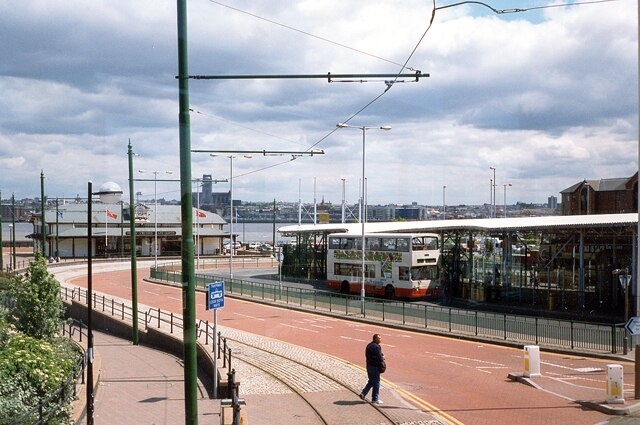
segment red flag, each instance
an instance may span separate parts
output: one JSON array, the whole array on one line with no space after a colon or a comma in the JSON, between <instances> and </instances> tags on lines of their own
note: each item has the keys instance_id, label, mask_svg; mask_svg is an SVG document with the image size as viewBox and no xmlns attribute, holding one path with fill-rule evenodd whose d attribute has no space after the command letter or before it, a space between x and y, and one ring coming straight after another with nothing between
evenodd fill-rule
<instances>
[{"instance_id":1,"label":"red flag","mask_svg":"<svg viewBox=\"0 0 640 425\"><path fill-rule=\"evenodd\" d=\"M106 212L107 217L114 218L112 219L117 219L118 215L112 212L107 209Z\"/></svg>"},{"instance_id":2,"label":"red flag","mask_svg":"<svg viewBox=\"0 0 640 425\"><path fill-rule=\"evenodd\" d=\"M206 214L203 212L199 210L197 210L197 216L200 217L204 217L202 218L206 217Z\"/></svg>"}]
</instances>

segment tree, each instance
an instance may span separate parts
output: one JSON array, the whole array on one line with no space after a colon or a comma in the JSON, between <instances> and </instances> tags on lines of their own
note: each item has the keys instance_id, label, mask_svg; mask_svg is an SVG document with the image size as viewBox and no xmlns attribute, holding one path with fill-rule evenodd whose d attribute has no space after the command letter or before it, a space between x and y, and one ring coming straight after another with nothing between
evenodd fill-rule
<instances>
[{"instance_id":1,"label":"tree","mask_svg":"<svg viewBox=\"0 0 640 425\"><path fill-rule=\"evenodd\" d=\"M48 272L45 258L38 251L34 259L29 265L25 275L19 275L14 277L10 291L11 304L8 313L8 317L18 331L35 338L44 339L50 339L59 333L61 320L64 309L59 293L59 282Z\"/></svg>"}]
</instances>

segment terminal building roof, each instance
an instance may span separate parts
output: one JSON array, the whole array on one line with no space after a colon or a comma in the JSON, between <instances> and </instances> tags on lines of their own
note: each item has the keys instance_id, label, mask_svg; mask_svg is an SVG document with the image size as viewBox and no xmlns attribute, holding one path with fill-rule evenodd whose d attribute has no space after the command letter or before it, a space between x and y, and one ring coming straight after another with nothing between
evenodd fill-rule
<instances>
[{"instance_id":1,"label":"terminal building roof","mask_svg":"<svg viewBox=\"0 0 640 425\"><path fill-rule=\"evenodd\" d=\"M626 214L607 214L585 215L505 218L466 219L390 222L373 222L365 223L365 233L429 233L441 231L451 231L455 230L464 231L494 232L503 231L521 231L563 229L583 229L621 227L630 227L638 224L638 214L634 213ZM362 234L362 223L329 223L327 224L309 224L282 226L277 231L284 236L292 236L303 233L335 233Z\"/></svg>"}]
</instances>

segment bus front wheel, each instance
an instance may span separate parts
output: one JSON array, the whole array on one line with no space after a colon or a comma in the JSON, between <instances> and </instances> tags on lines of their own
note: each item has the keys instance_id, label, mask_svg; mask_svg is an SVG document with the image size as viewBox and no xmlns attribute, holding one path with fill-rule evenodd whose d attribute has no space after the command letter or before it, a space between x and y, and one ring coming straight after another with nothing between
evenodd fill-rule
<instances>
[{"instance_id":1,"label":"bus front wheel","mask_svg":"<svg viewBox=\"0 0 640 425\"><path fill-rule=\"evenodd\" d=\"M395 298L395 290L393 286L391 285L387 285L385 288L385 298L390 300Z\"/></svg>"},{"instance_id":2,"label":"bus front wheel","mask_svg":"<svg viewBox=\"0 0 640 425\"><path fill-rule=\"evenodd\" d=\"M348 281L343 281L341 284L341 288L340 292L344 294L349 294L350 292L350 285Z\"/></svg>"}]
</instances>

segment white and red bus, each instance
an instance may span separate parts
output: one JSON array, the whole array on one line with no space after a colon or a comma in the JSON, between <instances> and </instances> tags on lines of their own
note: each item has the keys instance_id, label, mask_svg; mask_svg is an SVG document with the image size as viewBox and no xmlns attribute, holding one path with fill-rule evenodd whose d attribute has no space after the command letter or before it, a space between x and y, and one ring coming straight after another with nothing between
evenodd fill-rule
<instances>
[{"instance_id":1,"label":"white and red bus","mask_svg":"<svg viewBox=\"0 0 640 425\"><path fill-rule=\"evenodd\" d=\"M370 233L365 235L365 294L393 298L419 299L428 296L439 296L443 293L438 279L438 260L440 254L438 236L433 234ZM353 234L330 234L328 238L327 263L327 278L329 287L345 293L360 293L362 280L362 236Z\"/></svg>"}]
</instances>

